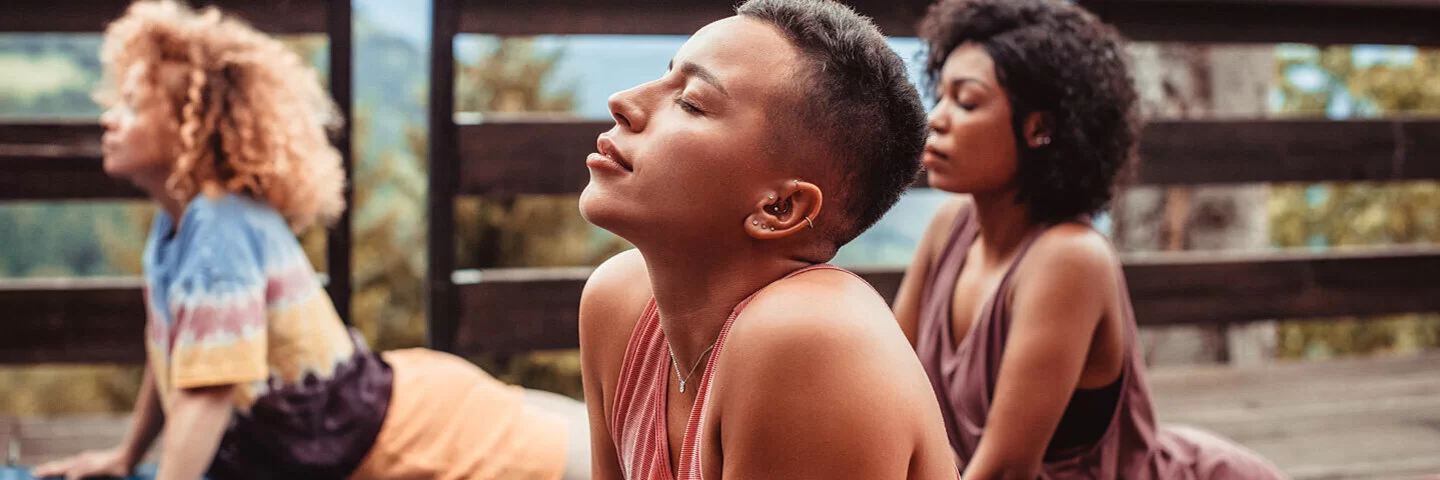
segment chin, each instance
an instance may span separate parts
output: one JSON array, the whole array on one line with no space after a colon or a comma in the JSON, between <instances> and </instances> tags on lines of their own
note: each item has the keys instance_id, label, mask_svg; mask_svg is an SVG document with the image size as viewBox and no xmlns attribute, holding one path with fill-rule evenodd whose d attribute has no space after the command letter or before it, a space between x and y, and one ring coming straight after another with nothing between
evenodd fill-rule
<instances>
[{"instance_id":1,"label":"chin","mask_svg":"<svg viewBox=\"0 0 1440 480\"><path fill-rule=\"evenodd\" d=\"M966 184L954 175L939 175L931 171L927 171L927 183L930 188L944 191L952 193L969 193L970 190Z\"/></svg>"},{"instance_id":2,"label":"chin","mask_svg":"<svg viewBox=\"0 0 1440 480\"><path fill-rule=\"evenodd\" d=\"M133 169L129 168L123 161L117 160L110 157L105 157L102 161L102 168L106 175L112 178L124 180L130 180L133 175Z\"/></svg>"},{"instance_id":3,"label":"chin","mask_svg":"<svg viewBox=\"0 0 1440 480\"><path fill-rule=\"evenodd\" d=\"M627 212L632 214L634 210L625 208L622 201L612 192L606 191L592 182L582 192L579 198L578 207L582 217L588 222L597 227L604 229L625 238L626 225L631 225L639 223L635 219L627 218Z\"/></svg>"}]
</instances>

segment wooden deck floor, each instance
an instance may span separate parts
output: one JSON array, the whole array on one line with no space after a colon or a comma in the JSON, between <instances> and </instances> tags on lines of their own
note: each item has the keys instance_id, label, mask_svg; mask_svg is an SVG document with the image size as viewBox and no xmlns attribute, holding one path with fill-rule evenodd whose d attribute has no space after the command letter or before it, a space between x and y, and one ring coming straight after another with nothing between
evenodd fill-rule
<instances>
[{"instance_id":1,"label":"wooden deck floor","mask_svg":"<svg viewBox=\"0 0 1440 480\"><path fill-rule=\"evenodd\" d=\"M1413 478L1440 475L1440 351L1412 357L1277 364L1254 369L1235 369L1226 367L1172 368L1150 371L1150 379L1161 421L1201 426L1234 439L1267 457L1296 479L1387 478ZM81 450L111 446L122 436L126 421L122 416L0 419L0 446L14 445L18 463L31 465Z\"/></svg>"},{"instance_id":2,"label":"wooden deck floor","mask_svg":"<svg viewBox=\"0 0 1440 480\"><path fill-rule=\"evenodd\" d=\"M1255 369L1207 368L1162 369L1151 372L1151 383L1161 421L1202 426L1229 437L1266 456L1296 479L1383 478L1414 478L1440 474L1440 352L1405 358L1343 360L1273 365Z\"/></svg>"}]
</instances>

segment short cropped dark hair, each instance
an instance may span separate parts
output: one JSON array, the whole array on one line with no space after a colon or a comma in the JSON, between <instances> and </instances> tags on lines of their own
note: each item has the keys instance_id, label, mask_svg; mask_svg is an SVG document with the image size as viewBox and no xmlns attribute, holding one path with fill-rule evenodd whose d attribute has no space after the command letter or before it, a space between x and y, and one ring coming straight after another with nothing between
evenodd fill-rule
<instances>
[{"instance_id":1,"label":"short cropped dark hair","mask_svg":"<svg viewBox=\"0 0 1440 480\"><path fill-rule=\"evenodd\" d=\"M885 43L885 38L869 18L860 15L845 5L829 0L751 0L736 8L739 15L773 24L800 52L809 65L798 73L794 118L817 134L816 140L826 146L824 159L832 163L830 168L841 187L838 191L827 191L829 203L838 204L840 215L825 216L817 225L838 249L875 224L917 178L927 130L923 104L915 86L907 78L903 60Z\"/></svg>"},{"instance_id":2,"label":"short cropped dark hair","mask_svg":"<svg viewBox=\"0 0 1440 480\"><path fill-rule=\"evenodd\" d=\"M1017 201L1028 202L1032 222L1057 223L1100 212L1109 206L1117 181L1130 169L1138 137L1137 95L1127 64L1123 38L1115 29L1081 8L1058 1L1036 0L942 0L931 7L920 27L921 38L928 44L926 79L931 92L938 83L945 61L953 50L969 41L982 46L994 61L996 77L1010 100L1019 155L1017 169ZM1034 111L1050 114L1051 144L1031 149L1021 133L1023 120Z\"/></svg>"}]
</instances>

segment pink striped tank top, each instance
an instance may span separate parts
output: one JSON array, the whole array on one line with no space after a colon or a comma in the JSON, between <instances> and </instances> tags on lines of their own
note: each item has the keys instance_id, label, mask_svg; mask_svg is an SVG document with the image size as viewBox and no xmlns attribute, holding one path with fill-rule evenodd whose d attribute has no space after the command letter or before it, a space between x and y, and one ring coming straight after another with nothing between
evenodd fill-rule
<instances>
[{"instance_id":1,"label":"pink striped tank top","mask_svg":"<svg viewBox=\"0 0 1440 480\"><path fill-rule=\"evenodd\" d=\"M706 414L715 366L722 352L730 327L746 305L755 297L758 291L738 303L722 326L712 353L705 366L697 395L684 432L676 478L671 477L670 451L666 418L666 405L671 365L665 337L660 325L657 306L652 298L631 334L623 361L614 401L610 429L625 478L629 480L702 480L701 429ZM812 270L831 269L855 275L851 272L826 264L819 264L800 269L783 278L789 278Z\"/></svg>"}]
</instances>

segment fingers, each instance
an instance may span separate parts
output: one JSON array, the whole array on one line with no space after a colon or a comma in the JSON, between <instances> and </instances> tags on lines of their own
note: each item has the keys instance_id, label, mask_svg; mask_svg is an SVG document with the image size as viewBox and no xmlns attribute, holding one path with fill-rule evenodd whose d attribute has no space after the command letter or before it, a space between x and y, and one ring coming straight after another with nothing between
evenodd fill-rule
<instances>
[{"instance_id":1,"label":"fingers","mask_svg":"<svg viewBox=\"0 0 1440 480\"><path fill-rule=\"evenodd\" d=\"M64 480L79 480L93 476L96 472L96 462L94 456L90 454L81 454L69 467L65 473Z\"/></svg>"},{"instance_id":2,"label":"fingers","mask_svg":"<svg viewBox=\"0 0 1440 480\"><path fill-rule=\"evenodd\" d=\"M65 475L67 471L71 469L71 465L75 462L75 457L45 463L32 469L31 475L37 478L56 477Z\"/></svg>"}]
</instances>

